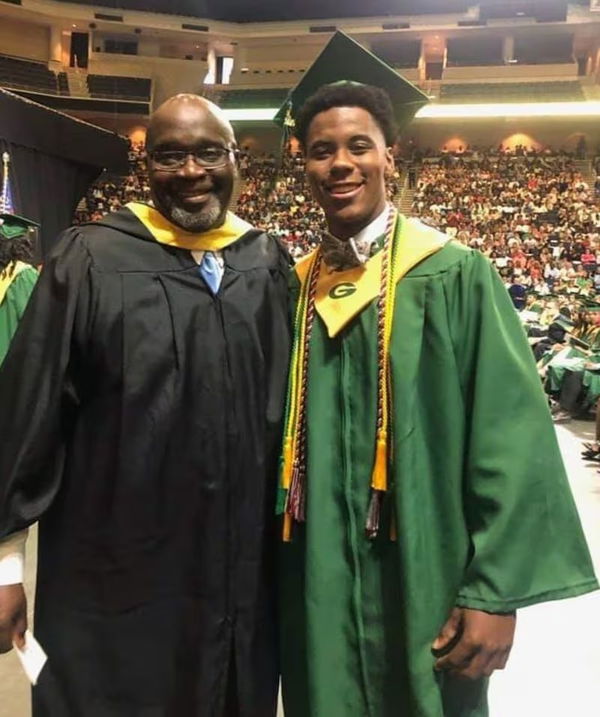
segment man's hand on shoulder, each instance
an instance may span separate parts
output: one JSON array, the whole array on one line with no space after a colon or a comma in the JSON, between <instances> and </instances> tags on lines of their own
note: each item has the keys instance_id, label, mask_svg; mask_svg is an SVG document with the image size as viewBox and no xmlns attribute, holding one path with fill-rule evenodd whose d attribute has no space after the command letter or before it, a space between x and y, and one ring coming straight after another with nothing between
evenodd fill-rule
<instances>
[{"instance_id":1,"label":"man's hand on shoulder","mask_svg":"<svg viewBox=\"0 0 600 717\"><path fill-rule=\"evenodd\" d=\"M516 624L516 613L492 614L477 610L455 607L432 646L432 650L437 659L435 663L435 670L447 671L454 676L472 680L488 677L496 670L505 668L513 643Z\"/></svg>"},{"instance_id":2,"label":"man's hand on shoulder","mask_svg":"<svg viewBox=\"0 0 600 717\"><path fill-rule=\"evenodd\" d=\"M22 584L17 584L13 585L4 585L0 586L0 653L4 653L12 650L13 642L20 647L24 646L24 635L27 628L27 604L25 592Z\"/></svg>"}]
</instances>

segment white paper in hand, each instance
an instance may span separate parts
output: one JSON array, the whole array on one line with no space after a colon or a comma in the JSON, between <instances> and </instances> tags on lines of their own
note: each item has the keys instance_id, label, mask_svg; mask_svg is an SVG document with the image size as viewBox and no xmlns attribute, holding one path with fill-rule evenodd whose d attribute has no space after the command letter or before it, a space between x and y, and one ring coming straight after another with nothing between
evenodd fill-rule
<instances>
[{"instance_id":1,"label":"white paper in hand","mask_svg":"<svg viewBox=\"0 0 600 717\"><path fill-rule=\"evenodd\" d=\"M21 649L14 645L17 655L26 674L32 685L36 685L40 674L47 660L47 656L41 646L28 629L25 633L25 646Z\"/></svg>"}]
</instances>

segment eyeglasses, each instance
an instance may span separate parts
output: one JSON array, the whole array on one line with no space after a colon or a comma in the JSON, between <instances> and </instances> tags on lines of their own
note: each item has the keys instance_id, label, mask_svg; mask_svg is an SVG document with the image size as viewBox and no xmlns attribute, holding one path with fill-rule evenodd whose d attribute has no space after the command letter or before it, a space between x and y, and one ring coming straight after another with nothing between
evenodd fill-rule
<instances>
[{"instance_id":1,"label":"eyeglasses","mask_svg":"<svg viewBox=\"0 0 600 717\"><path fill-rule=\"evenodd\" d=\"M177 171L186 164L188 157L192 157L196 165L208 169L216 169L225 166L235 154L234 150L223 147L205 147L188 152L183 150L157 150L150 153L150 157L152 161L154 168L163 171Z\"/></svg>"}]
</instances>

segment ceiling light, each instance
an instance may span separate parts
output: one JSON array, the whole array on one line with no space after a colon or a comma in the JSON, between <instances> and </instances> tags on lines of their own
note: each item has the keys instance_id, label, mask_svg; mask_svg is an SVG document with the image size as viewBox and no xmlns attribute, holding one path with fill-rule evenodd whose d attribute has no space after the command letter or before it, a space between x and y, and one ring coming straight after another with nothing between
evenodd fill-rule
<instances>
[{"instance_id":1,"label":"ceiling light","mask_svg":"<svg viewBox=\"0 0 600 717\"><path fill-rule=\"evenodd\" d=\"M600 101L584 101L580 102L549 102L527 103L500 103L478 104L434 104L423 107L416 113L416 118L458 118L465 119L513 117L600 117Z\"/></svg>"},{"instance_id":2,"label":"ceiling light","mask_svg":"<svg viewBox=\"0 0 600 717\"><path fill-rule=\"evenodd\" d=\"M457 118L462 119L528 117L600 117L600 101L583 101L581 102L555 102L521 103L458 104L431 104L420 109L416 115L416 119ZM226 118L232 121L268 121L273 120L279 108L249 109L223 109Z\"/></svg>"}]
</instances>

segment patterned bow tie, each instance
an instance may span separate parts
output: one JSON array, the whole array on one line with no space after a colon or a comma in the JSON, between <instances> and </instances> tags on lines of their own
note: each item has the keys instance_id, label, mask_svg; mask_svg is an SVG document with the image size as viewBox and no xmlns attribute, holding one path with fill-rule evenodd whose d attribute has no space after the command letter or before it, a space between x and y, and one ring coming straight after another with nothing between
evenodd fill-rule
<instances>
[{"instance_id":1,"label":"patterned bow tie","mask_svg":"<svg viewBox=\"0 0 600 717\"><path fill-rule=\"evenodd\" d=\"M377 242L365 240L361 241L357 241L352 238L348 240L342 240L334 236L329 233L325 233L322 238L321 245L322 256L328 268L332 271L343 271L364 265L369 258L375 253L378 247Z\"/></svg>"}]
</instances>

